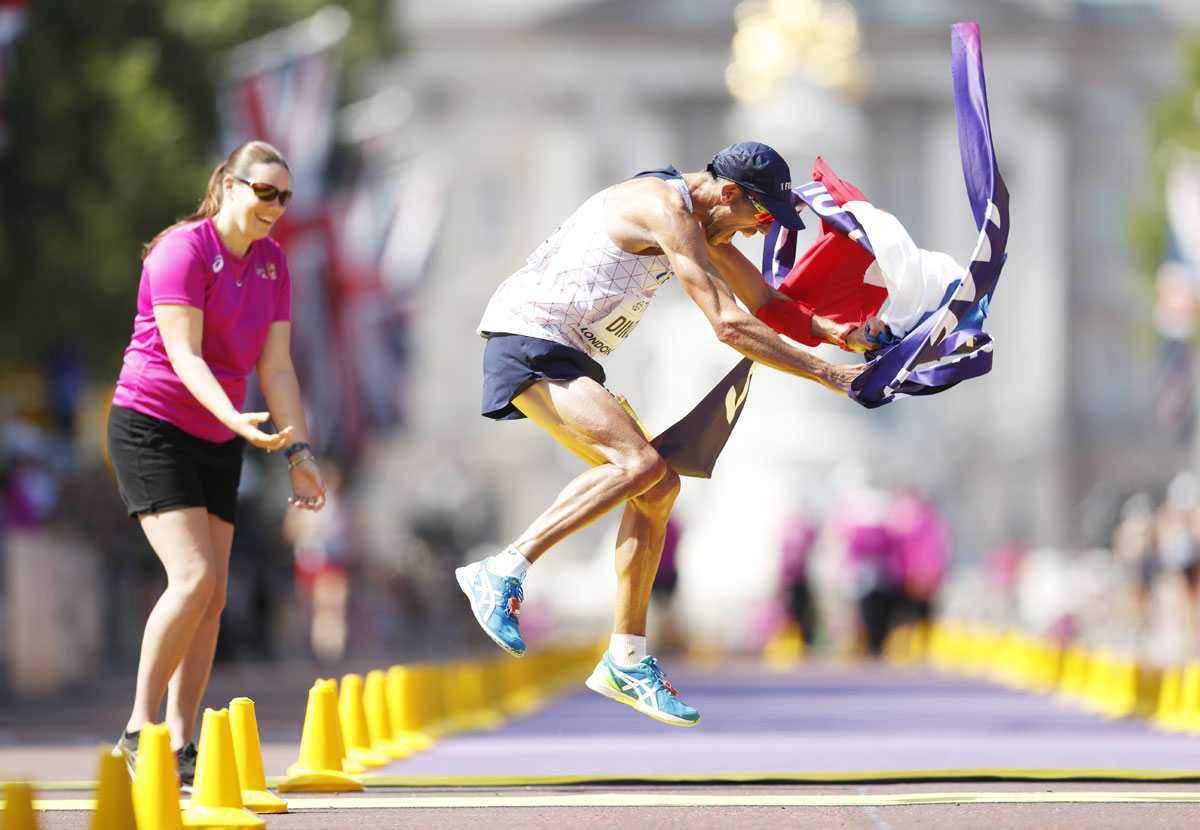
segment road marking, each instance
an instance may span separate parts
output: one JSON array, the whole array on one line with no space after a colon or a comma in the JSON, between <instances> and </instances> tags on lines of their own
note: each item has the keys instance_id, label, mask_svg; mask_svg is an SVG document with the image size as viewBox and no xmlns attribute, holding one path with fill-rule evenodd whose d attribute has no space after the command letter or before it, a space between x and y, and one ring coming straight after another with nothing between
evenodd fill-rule
<instances>
[{"instance_id":1,"label":"road marking","mask_svg":"<svg viewBox=\"0 0 1200 830\"><path fill-rule=\"evenodd\" d=\"M392 787L411 788L471 787L530 787L578 784L735 784L818 783L833 784L949 782L960 781L1078 781L1166 783L1200 781L1200 770L1132 769L957 769L953 770L914 770L790 773L698 773L651 775L464 776L367 773L357 776L368 788ZM64 781L30 782L33 790L43 792L67 792L96 790L97 781L70 780ZM267 787L274 789L284 780L283 776L267 777Z\"/></svg>"},{"instance_id":2,"label":"road marking","mask_svg":"<svg viewBox=\"0 0 1200 830\"><path fill-rule=\"evenodd\" d=\"M566 794L538 796L466 796L306 797L301 794L288 794L288 812L308 810L477 808L548 808L685 807L865 807L960 803L1143 803L1200 802L1200 792L1174 791L1141 792L949 792L886 794L832 794L808 795L633 793ZM78 811L95 809L95 799L34 799L33 806L38 811Z\"/></svg>"}]
</instances>

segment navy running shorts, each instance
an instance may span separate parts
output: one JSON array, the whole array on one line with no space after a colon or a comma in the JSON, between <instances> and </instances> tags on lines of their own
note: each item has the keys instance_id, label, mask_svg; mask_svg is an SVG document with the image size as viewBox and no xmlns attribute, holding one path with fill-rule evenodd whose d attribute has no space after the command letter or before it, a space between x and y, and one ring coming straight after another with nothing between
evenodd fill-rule
<instances>
[{"instance_id":1,"label":"navy running shorts","mask_svg":"<svg viewBox=\"0 0 1200 830\"><path fill-rule=\"evenodd\" d=\"M520 335L496 333L488 336L483 359L484 382L482 404L482 415L497 420L512 420L526 417L512 404L512 400L532 385L544 378L557 381L566 381L586 376L603 385L607 376L599 363L578 349L543 339Z\"/></svg>"},{"instance_id":2,"label":"navy running shorts","mask_svg":"<svg viewBox=\"0 0 1200 830\"><path fill-rule=\"evenodd\" d=\"M190 434L168 422L125 407L113 406L109 415L107 440L110 462L115 473L122 500L130 516L194 507L205 507L207 512L232 524L236 521L237 495L246 441L239 436L224 442L213 442Z\"/></svg>"}]
</instances>

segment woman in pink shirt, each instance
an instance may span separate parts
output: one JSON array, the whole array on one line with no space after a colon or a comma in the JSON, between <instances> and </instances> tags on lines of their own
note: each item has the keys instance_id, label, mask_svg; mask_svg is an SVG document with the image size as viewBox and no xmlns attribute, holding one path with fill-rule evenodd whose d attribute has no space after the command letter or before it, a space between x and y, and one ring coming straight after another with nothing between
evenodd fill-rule
<instances>
[{"instance_id":1,"label":"woman in pink shirt","mask_svg":"<svg viewBox=\"0 0 1200 830\"><path fill-rule=\"evenodd\" d=\"M212 664L225 597L243 450L246 442L269 451L284 449L293 492L288 501L300 509L321 510L326 489L309 444L298 383L290 355L290 275L282 248L268 236L291 198L290 169L280 153L265 142L250 142L237 148L213 173L198 211L161 232L146 246L133 332L114 396L108 430L109 455L127 511L136 518L167 573L167 587L149 615L143 639L133 710L117 747L133 771L140 728L158 721L163 698L183 788L190 789L195 767L194 725ZM269 412L242 412L248 375L255 369ZM259 428L270 417L278 433Z\"/></svg>"}]
</instances>

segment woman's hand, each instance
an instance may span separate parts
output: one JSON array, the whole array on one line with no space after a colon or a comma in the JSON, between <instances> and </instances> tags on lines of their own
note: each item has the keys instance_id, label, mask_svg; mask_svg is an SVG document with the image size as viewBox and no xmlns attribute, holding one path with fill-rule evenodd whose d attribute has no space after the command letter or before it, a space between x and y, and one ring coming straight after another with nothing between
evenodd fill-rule
<instances>
[{"instance_id":1,"label":"woman's hand","mask_svg":"<svg viewBox=\"0 0 1200 830\"><path fill-rule=\"evenodd\" d=\"M290 473L293 494L287 501L298 508L317 512L324 506L326 488L320 468L315 457L310 453L305 453L294 456L291 461L292 467Z\"/></svg>"},{"instance_id":2,"label":"woman's hand","mask_svg":"<svg viewBox=\"0 0 1200 830\"><path fill-rule=\"evenodd\" d=\"M270 412L252 412L250 413L239 413L227 423L232 430L254 446L270 451L283 448L288 444L294 427L289 426L278 433L267 433L259 430L257 426L270 418Z\"/></svg>"}]
</instances>

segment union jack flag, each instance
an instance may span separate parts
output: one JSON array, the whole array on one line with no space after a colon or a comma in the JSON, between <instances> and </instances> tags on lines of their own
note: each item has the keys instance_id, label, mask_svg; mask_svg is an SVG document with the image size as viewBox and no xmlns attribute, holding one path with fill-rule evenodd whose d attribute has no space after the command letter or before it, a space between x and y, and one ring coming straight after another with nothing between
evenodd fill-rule
<instances>
[{"instance_id":1,"label":"union jack flag","mask_svg":"<svg viewBox=\"0 0 1200 830\"><path fill-rule=\"evenodd\" d=\"M256 138L275 145L289 161L296 195L273 234L287 252L293 283L293 357L304 395L311 436L322 452L353 461L372 432L401 423L405 410L406 333L414 289L422 275L440 222L447 176L433 153L395 162L363 152L362 172L350 183L331 182L328 172L334 146L341 44L350 25L349 13L330 6L312 17L234 49L219 96L225 146L232 147Z\"/></svg>"}]
</instances>

